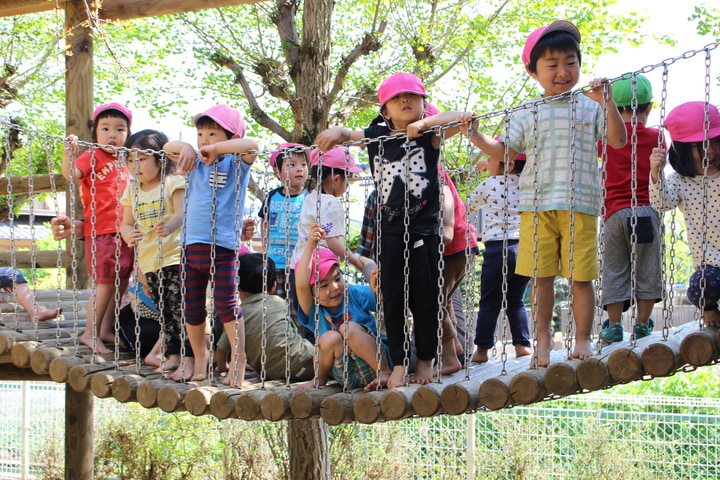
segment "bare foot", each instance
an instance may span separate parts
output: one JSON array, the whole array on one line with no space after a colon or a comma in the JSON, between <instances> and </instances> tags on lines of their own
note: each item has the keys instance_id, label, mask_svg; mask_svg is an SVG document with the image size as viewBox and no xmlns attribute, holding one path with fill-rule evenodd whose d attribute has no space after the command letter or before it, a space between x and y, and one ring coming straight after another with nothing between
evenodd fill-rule
<instances>
[{"instance_id":1,"label":"bare foot","mask_svg":"<svg viewBox=\"0 0 720 480\"><path fill-rule=\"evenodd\" d=\"M460 370L462 366L457 356L454 342L450 342L449 341L450 345L443 344L442 355L442 367L441 374L451 374L456 372Z\"/></svg>"},{"instance_id":2,"label":"bare foot","mask_svg":"<svg viewBox=\"0 0 720 480\"><path fill-rule=\"evenodd\" d=\"M315 380L310 380L305 382L298 385L298 390L308 390L314 388L315 388ZM318 386L322 388L327 383L323 382L320 382Z\"/></svg>"},{"instance_id":3,"label":"bare foot","mask_svg":"<svg viewBox=\"0 0 720 480\"><path fill-rule=\"evenodd\" d=\"M387 371L381 372L381 376L376 378L362 389L367 392L378 390L380 388L387 387L390 378L393 372L389 370Z\"/></svg>"},{"instance_id":4,"label":"bare foot","mask_svg":"<svg viewBox=\"0 0 720 480\"><path fill-rule=\"evenodd\" d=\"M590 340L584 340L580 341L576 340L575 346L572 353L572 358L577 358L581 360L588 358L593 355L592 346Z\"/></svg>"},{"instance_id":5,"label":"bare foot","mask_svg":"<svg viewBox=\"0 0 720 480\"><path fill-rule=\"evenodd\" d=\"M153 371L163 373L164 371L168 371L176 369L179 367L181 362L180 355L176 354L172 354L167 356L164 362L160 358L160 362L157 366L158 368Z\"/></svg>"},{"instance_id":6,"label":"bare foot","mask_svg":"<svg viewBox=\"0 0 720 480\"><path fill-rule=\"evenodd\" d=\"M705 325L709 326L720 327L720 311L716 309L716 310L709 311L703 312L703 317Z\"/></svg>"},{"instance_id":7,"label":"bare foot","mask_svg":"<svg viewBox=\"0 0 720 480\"><path fill-rule=\"evenodd\" d=\"M106 347L102 340L98 338L93 339L91 335L88 332L88 330L86 330L79 339L81 343L82 343L91 349L96 354L108 354L113 351Z\"/></svg>"},{"instance_id":8,"label":"bare foot","mask_svg":"<svg viewBox=\"0 0 720 480\"><path fill-rule=\"evenodd\" d=\"M244 379L246 366L245 362L230 362L228 371L227 375L222 383L228 386L238 388L242 386Z\"/></svg>"},{"instance_id":9,"label":"bare foot","mask_svg":"<svg viewBox=\"0 0 720 480\"><path fill-rule=\"evenodd\" d=\"M473 354L471 361L473 363L484 363L488 362L489 358L488 353L488 349L480 348L481 347L476 347L475 351Z\"/></svg>"},{"instance_id":10,"label":"bare foot","mask_svg":"<svg viewBox=\"0 0 720 480\"><path fill-rule=\"evenodd\" d=\"M542 336L539 332L537 342L537 349L536 353L537 359L537 367L547 367L550 362L550 353L552 346L552 339L549 335L547 336Z\"/></svg>"},{"instance_id":11,"label":"bare foot","mask_svg":"<svg viewBox=\"0 0 720 480\"><path fill-rule=\"evenodd\" d=\"M524 345L516 344L518 345L514 345L516 358L518 358L530 355L532 353L532 349L531 348Z\"/></svg>"},{"instance_id":12,"label":"bare foot","mask_svg":"<svg viewBox=\"0 0 720 480\"><path fill-rule=\"evenodd\" d=\"M394 367L391 374L386 383L387 388L391 389L406 385L405 384L405 370L404 366L400 365Z\"/></svg>"},{"instance_id":13,"label":"bare foot","mask_svg":"<svg viewBox=\"0 0 720 480\"><path fill-rule=\"evenodd\" d=\"M144 359L144 363L147 365L156 367L160 367L161 363L161 359L159 355L154 352L150 352Z\"/></svg>"},{"instance_id":14,"label":"bare foot","mask_svg":"<svg viewBox=\"0 0 720 480\"><path fill-rule=\"evenodd\" d=\"M458 355L462 353L463 351L463 346L460 341L456 336L454 340L455 353Z\"/></svg>"},{"instance_id":15,"label":"bare foot","mask_svg":"<svg viewBox=\"0 0 720 480\"><path fill-rule=\"evenodd\" d=\"M413 379L411 380L413 384L414 383L423 385L431 383L431 382L436 371L434 367L434 360L427 361L418 359L417 362Z\"/></svg>"},{"instance_id":16,"label":"bare foot","mask_svg":"<svg viewBox=\"0 0 720 480\"><path fill-rule=\"evenodd\" d=\"M55 318L62 313L62 308L58 309L39 308L36 314L30 313L35 316L32 317L32 322L36 323L39 321L46 321Z\"/></svg>"},{"instance_id":17,"label":"bare foot","mask_svg":"<svg viewBox=\"0 0 720 480\"><path fill-rule=\"evenodd\" d=\"M169 377L170 379L175 381L190 380L194 372L194 357L186 357L184 365L181 363L175 371Z\"/></svg>"}]
</instances>

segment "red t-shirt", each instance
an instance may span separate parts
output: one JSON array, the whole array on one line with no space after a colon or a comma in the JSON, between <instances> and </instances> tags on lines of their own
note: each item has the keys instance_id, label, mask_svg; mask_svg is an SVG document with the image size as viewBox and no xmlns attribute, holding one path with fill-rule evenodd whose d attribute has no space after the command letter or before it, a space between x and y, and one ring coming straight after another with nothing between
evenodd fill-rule
<instances>
[{"instance_id":1,"label":"red t-shirt","mask_svg":"<svg viewBox=\"0 0 720 480\"><path fill-rule=\"evenodd\" d=\"M83 174L80 183L84 217L84 233L86 237L110 233L119 233L123 218L123 208L120 204L119 200L128 183L128 173L123 161L101 149L90 149L77 157L76 166ZM92 192L93 185L95 190L93 197ZM90 221L94 215L94 222ZM94 196L94 208L92 202Z\"/></svg>"},{"instance_id":2,"label":"red t-shirt","mask_svg":"<svg viewBox=\"0 0 720 480\"><path fill-rule=\"evenodd\" d=\"M625 147L618 149L607 146L607 156L605 188L606 192L605 205L605 218L622 209L632 207L632 127L630 122L626 122L625 126L627 131L628 141ZM636 191L637 205L650 205L648 186L649 182L650 164L649 158L653 148L657 147L659 131L639 123L636 127L637 142ZM598 144L599 156L602 152L602 145Z\"/></svg>"}]
</instances>

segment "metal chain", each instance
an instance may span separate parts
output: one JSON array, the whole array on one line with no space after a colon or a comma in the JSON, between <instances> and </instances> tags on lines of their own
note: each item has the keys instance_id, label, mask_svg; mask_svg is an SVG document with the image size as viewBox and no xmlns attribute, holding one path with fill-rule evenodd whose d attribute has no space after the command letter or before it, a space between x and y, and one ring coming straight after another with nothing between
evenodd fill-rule
<instances>
[{"instance_id":1,"label":"metal chain","mask_svg":"<svg viewBox=\"0 0 720 480\"><path fill-rule=\"evenodd\" d=\"M239 281L240 245L242 240L244 213L240 211L240 201L241 195L240 188L242 179L241 177L242 171L240 162L243 162L242 157L238 155L234 155L232 160L235 165L235 175L234 190L235 196L234 221L235 237L238 239L235 252L236 261L238 268L235 268L233 278L235 286L239 285ZM235 352L232 359L233 363L233 379L230 380L232 385L237 385L238 381L242 382L245 378L239 378L239 369L241 356L245 356L245 348L241 353L239 347L241 336L241 323L245 321L244 316L236 317L233 326L235 335L234 344L231 349ZM264 320L267 315L267 282L263 282L262 317ZM241 303L238 297L238 289L235 287L234 292L236 299L236 308L242 309ZM263 279L267 278L266 258L263 258L264 262L263 267ZM261 366L261 382L264 384L265 365ZM242 330L244 335L244 323ZM215 344L211 339L211 345Z\"/></svg>"},{"instance_id":2,"label":"metal chain","mask_svg":"<svg viewBox=\"0 0 720 480\"><path fill-rule=\"evenodd\" d=\"M56 283L57 287L56 298L56 309L59 318L62 305L62 298L61 294L64 289L62 285L63 255L63 251L57 242L56 247L57 252L56 259ZM51 188L51 193L54 209L54 215L56 219L60 214L59 199L55 175L52 173L49 175ZM47 161L46 165L48 169L48 172L53 172L52 158L54 158L52 144L48 141L44 142L45 150L45 158ZM61 348L61 342L60 323L58 320L55 330L55 344L56 348Z\"/></svg>"},{"instance_id":3,"label":"metal chain","mask_svg":"<svg viewBox=\"0 0 720 480\"><path fill-rule=\"evenodd\" d=\"M8 221L10 232L11 270L11 276L12 286L16 287L16 259L15 254L16 250L14 220L14 199L12 181L7 182ZM11 138L11 133L13 126L11 126L5 138L5 166L4 171L9 173L12 154ZM19 311L19 302L15 302L14 307L14 330L20 332L20 328L18 315Z\"/></svg>"},{"instance_id":4,"label":"metal chain","mask_svg":"<svg viewBox=\"0 0 720 480\"><path fill-rule=\"evenodd\" d=\"M113 318L114 344L114 351L113 353L115 370L119 369L120 345L120 327L119 323L121 296L120 261L122 239L120 234L121 230L121 224L123 215L122 210L122 206L119 200L123 192L121 184L121 174L124 170L124 156L126 153L115 152L115 164L116 174L115 181L116 191L115 214L115 230L114 237L115 241L114 260L115 260L114 267L114 314Z\"/></svg>"},{"instance_id":5,"label":"metal chain","mask_svg":"<svg viewBox=\"0 0 720 480\"><path fill-rule=\"evenodd\" d=\"M572 358L573 337L572 333L574 325L574 313L573 309L574 301L574 289L575 281L574 277L575 229L575 203L577 163L577 130L572 127L571 132L570 155L570 199L569 222L568 263L568 277L569 287L567 304L569 305L568 312L565 336L565 344L567 352L567 359ZM578 97L574 95L569 99L571 114L571 125L576 125L577 119L577 109ZM604 92L607 93L607 84L605 84ZM578 331L576 325L574 330Z\"/></svg>"},{"instance_id":6,"label":"metal chain","mask_svg":"<svg viewBox=\"0 0 720 480\"><path fill-rule=\"evenodd\" d=\"M638 137L637 133L638 125L637 109L638 105L637 90L637 76L632 74L631 81L632 98L631 103L632 112L631 121L631 134L630 138L631 150L631 191L630 244L631 248L630 257L630 263L631 267L630 272L630 317L636 324L638 311L637 305L638 297L637 259L638 239L637 231L638 219L638 200L637 195L638 183L637 172L638 154L637 149ZM632 327L630 335L630 345L634 348L637 340L634 327Z\"/></svg>"},{"instance_id":7,"label":"metal chain","mask_svg":"<svg viewBox=\"0 0 720 480\"><path fill-rule=\"evenodd\" d=\"M507 375L507 346L508 340L507 336L509 323L508 311L508 285L509 276L508 257L509 253L508 249L509 241L509 200L510 196L509 181L509 176L510 172L509 165L510 160L509 155L509 145L504 141L503 164L503 184L504 182L503 194L506 201L503 210L503 237L502 241L501 292L502 297L501 301L500 316L502 320L501 351L501 375ZM504 124L505 134L508 135L510 117L505 117Z\"/></svg>"},{"instance_id":8,"label":"metal chain","mask_svg":"<svg viewBox=\"0 0 720 480\"><path fill-rule=\"evenodd\" d=\"M708 175L708 170L710 166L710 160L708 156L710 145L709 133L710 127L710 95L711 73L711 56L709 51L706 51L705 62L704 108L703 129L704 133L703 144L703 153L702 164L703 168L702 187L703 191L702 198L702 205L707 205L709 180ZM705 311L706 301L706 289L707 285L706 270L706 259L708 246L707 241L707 229L703 228L701 231L701 255L700 270L701 274L700 283L700 293L699 306L701 312ZM708 225L708 215L707 208L702 208L702 225ZM699 319L701 328L705 325L704 318L702 312Z\"/></svg>"},{"instance_id":9,"label":"metal chain","mask_svg":"<svg viewBox=\"0 0 720 480\"><path fill-rule=\"evenodd\" d=\"M606 201L607 196L608 162L608 108L607 101L602 104L603 119L604 119L600 143L601 145L600 161L601 185L601 210L598 237L597 262L598 262L598 277L594 282L597 287L597 291L602 296L604 289L604 276L605 244L605 237L606 233L605 228L607 210ZM596 350L601 355L603 346L598 330L601 328L601 322L593 322L592 323L591 334L597 331ZM603 307L602 302L596 300L596 313L598 318L602 319L603 313Z\"/></svg>"},{"instance_id":10,"label":"metal chain","mask_svg":"<svg viewBox=\"0 0 720 480\"><path fill-rule=\"evenodd\" d=\"M378 333L376 337L376 360L379 366L382 360L382 337L381 333L383 330L387 331L384 313L384 299L382 296L382 274L381 276L382 265L380 260L382 249L381 245L382 241L382 213L381 209L382 203L381 197L377 189L377 185L383 185L383 170L380 165L374 165L374 171L377 176L375 183L376 193L373 214L375 219L374 226L374 243L372 247L375 251L375 259L377 263L376 272L376 295L377 299L376 318ZM378 152L377 157L381 162L384 157L384 142L378 143ZM381 382L377 382L376 386L376 390L380 390L381 386ZM375 158L369 161L374 162ZM396 366L392 365L393 369Z\"/></svg>"},{"instance_id":11,"label":"metal chain","mask_svg":"<svg viewBox=\"0 0 720 480\"><path fill-rule=\"evenodd\" d=\"M440 150L440 157L438 161L438 167L439 203L440 207L439 212L439 236L440 240L438 243L438 271L439 271L437 284L438 288L438 308L436 333L437 339L436 355L437 361L437 382L440 383L440 373L443 368L442 353L443 355L443 341L444 331L443 324L444 312L447 311L445 304L451 300L445 297L444 287L445 283L444 273L445 269L444 253L445 249L444 236L445 224L445 210L444 206L446 201L445 188L446 183L444 177L441 173L444 169L445 156L444 156L445 132L441 130L439 152ZM406 181L406 192L408 190ZM453 211L457 206L453 207Z\"/></svg>"},{"instance_id":12,"label":"metal chain","mask_svg":"<svg viewBox=\"0 0 720 480\"><path fill-rule=\"evenodd\" d=\"M675 233L674 229L675 225L675 208L671 213L671 230L670 228L671 240L669 243L669 258L666 252L665 226L664 215L660 214L661 218L659 230L662 272L662 286L671 285L670 289L662 288L663 308L663 318L662 337L663 341L667 341L672 320L674 292L673 286L674 278L674 255ZM665 149L665 143L663 131L665 121L667 101L667 90L669 71L668 65L664 65L662 76L662 82L660 108L660 116L658 134L657 149ZM662 184L663 178L663 171L660 169L658 181Z\"/></svg>"},{"instance_id":13,"label":"metal chain","mask_svg":"<svg viewBox=\"0 0 720 480\"><path fill-rule=\"evenodd\" d=\"M533 261L531 290L533 322L533 333L532 337L533 349L533 355L531 363L531 367L536 370L539 366L539 360L537 352L538 348L538 325L539 305L538 301L539 293L539 266L538 268L539 256L538 246L539 240L538 189L539 182L538 179L539 171L537 163L538 148L536 140L533 143L531 155L527 157L528 160L532 159L533 206L533 219L532 232L533 246L532 259ZM538 105L534 104L532 109L533 125L533 139L537 139L539 130ZM551 323L544 328L549 328L551 337L553 335L552 322L552 314L549 322Z\"/></svg>"},{"instance_id":14,"label":"metal chain","mask_svg":"<svg viewBox=\"0 0 720 480\"><path fill-rule=\"evenodd\" d=\"M409 303L410 267L409 269L410 255L409 211L409 194L408 181L410 172L408 159L410 155L410 145L408 141L404 141L403 147L405 150L405 155L403 159L403 173L404 177L403 202L403 258L404 262L403 269L403 277L404 285L408 286L403 291L403 325L404 339L403 344L404 356L403 361L404 375L403 384L409 385L410 351L410 336L412 333L409 321L410 310Z\"/></svg>"}]
</instances>

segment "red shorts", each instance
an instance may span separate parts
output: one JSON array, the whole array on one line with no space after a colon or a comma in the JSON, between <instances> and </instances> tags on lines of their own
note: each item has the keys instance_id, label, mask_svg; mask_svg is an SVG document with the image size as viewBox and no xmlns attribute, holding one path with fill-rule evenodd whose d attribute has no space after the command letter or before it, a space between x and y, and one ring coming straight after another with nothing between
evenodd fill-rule
<instances>
[{"instance_id":1,"label":"red shorts","mask_svg":"<svg viewBox=\"0 0 720 480\"><path fill-rule=\"evenodd\" d=\"M93 273L93 265L97 274L95 282L102 284L114 284L116 276L115 268L116 262L116 256L119 255L119 278L124 279L129 278L132 272L134 257L134 250L124 242L119 234L108 233L95 236L93 242L92 237L85 237L85 252L88 271L92 279ZM95 244L95 260L93 261L92 251L93 243Z\"/></svg>"}]
</instances>

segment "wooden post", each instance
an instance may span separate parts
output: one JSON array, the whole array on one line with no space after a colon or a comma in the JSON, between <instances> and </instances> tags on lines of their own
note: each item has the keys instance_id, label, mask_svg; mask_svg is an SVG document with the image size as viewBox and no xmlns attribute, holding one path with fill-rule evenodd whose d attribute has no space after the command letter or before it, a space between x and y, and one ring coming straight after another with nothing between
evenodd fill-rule
<instances>
[{"instance_id":1,"label":"wooden post","mask_svg":"<svg viewBox=\"0 0 720 480\"><path fill-rule=\"evenodd\" d=\"M66 384L65 426L66 430L65 441L65 480L92 480L94 476L94 404L93 395L89 392L77 392Z\"/></svg>"},{"instance_id":2,"label":"wooden post","mask_svg":"<svg viewBox=\"0 0 720 480\"><path fill-rule=\"evenodd\" d=\"M66 135L73 134L82 140L89 141L91 137L91 121L93 109L94 94L93 55L93 41L90 29L87 24L86 5L85 0L74 0L65 2L65 39L67 47L67 53L65 58L66 74ZM81 242L76 251L78 287L87 289L89 278L85 264L84 249ZM76 218L82 218L82 208L79 193L79 188L75 188L76 194L72 205L69 192L67 196L67 215ZM72 267L67 268L67 288L73 288L72 281L73 276ZM66 251L71 249L72 239L66 239ZM75 212L71 212L71 207L74 203Z\"/></svg>"},{"instance_id":3,"label":"wooden post","mask_svg":"<svg viewBox=\"0 0 720 480\"><path fill-rule=\"evenodd\" d=\"M322 419L316 418L288 421L288 439L290 467L289 478L313 480L331 480L328 434L328 426Z\"/></svg>"}]
</instances>

